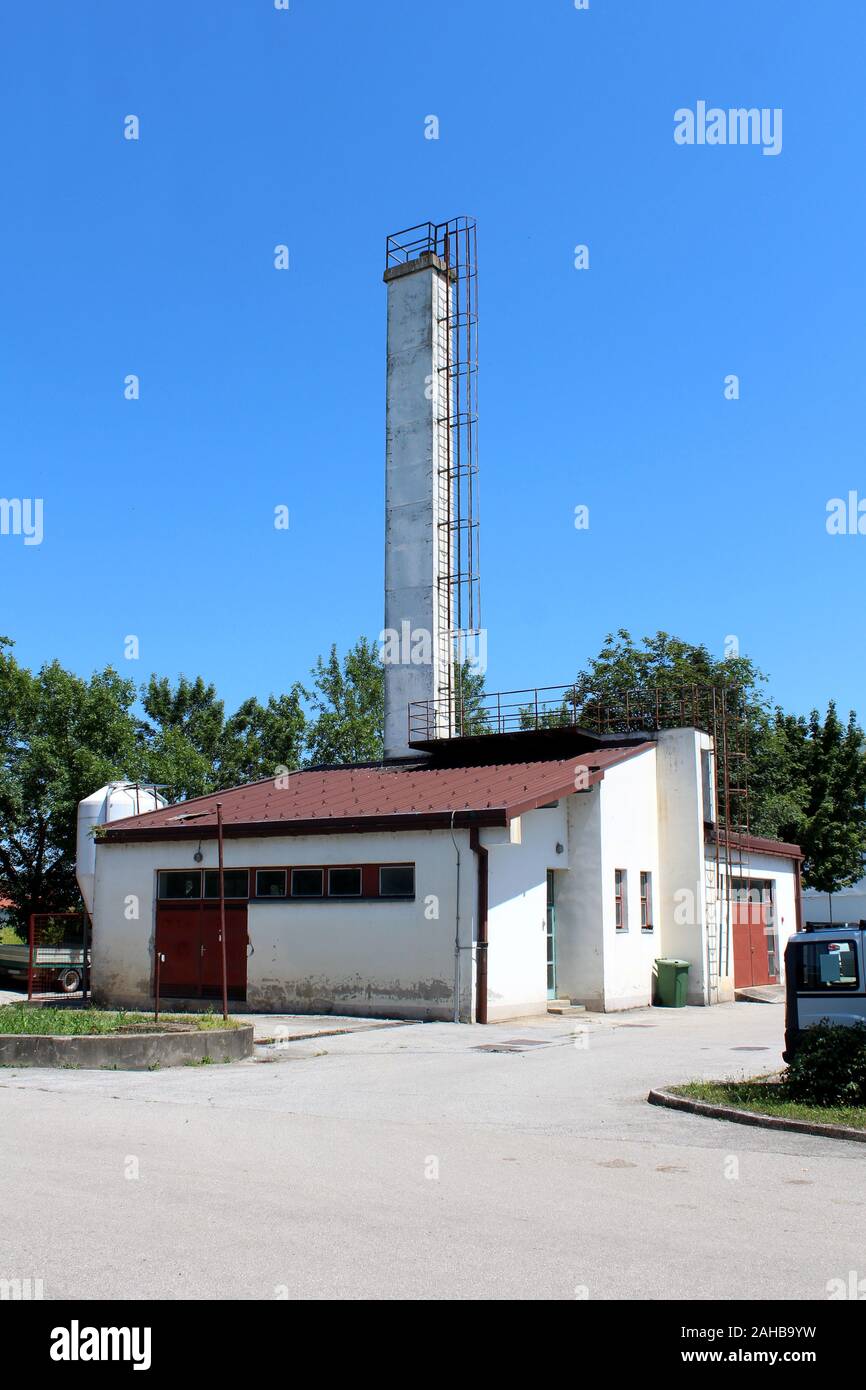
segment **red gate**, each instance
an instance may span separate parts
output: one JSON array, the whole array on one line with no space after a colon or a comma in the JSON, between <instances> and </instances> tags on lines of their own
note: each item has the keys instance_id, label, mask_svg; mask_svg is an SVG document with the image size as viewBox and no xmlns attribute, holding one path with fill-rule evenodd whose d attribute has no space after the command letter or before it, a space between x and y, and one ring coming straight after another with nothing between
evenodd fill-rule
<instances>
[{"instance_id":1,"label":"red gate","mask_svg":"<svg viewBox=\"0 0 866 1390\"><path fill-rule=\"evenodd\" d=\"M34 993L42 995L50 994L79 995L86 1000L90 992L91 925L87 912L34 913L30 915L28 944L26 948L26 963L28 983L28 1000L33 1000Z\"/></svg>"}]
</instances>

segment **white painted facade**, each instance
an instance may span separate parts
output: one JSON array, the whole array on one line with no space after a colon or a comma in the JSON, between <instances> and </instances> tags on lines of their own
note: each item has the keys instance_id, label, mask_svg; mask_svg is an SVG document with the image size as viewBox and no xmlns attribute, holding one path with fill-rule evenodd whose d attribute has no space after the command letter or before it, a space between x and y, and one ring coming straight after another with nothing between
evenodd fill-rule
<instances>
[{"instance_id":1,"label":"white painted facade","mask_svg":"<svg viewBox=\"0 0 866 1390\"><path fill-rule=\"evenodd\" d=\"M488 849L488 1020L546 1013L548 999L546 960L547 924L547 869L564 870L568 862L567 814L564 801L553 808L534 810L520 817L520 843L509 843L505 836L491 831L482 832L481 841Z\"/></svg>"},{"instance_id":2,"label":"white painted facade","mask_svg":"<svg viewBox=\"0 0 866 1390\"><path fill-rule=\"evenodd\" d=\"M251 1010L446 1019L455 1017L456 855L450 836L437 830L414 833L225 839L225 869L290 864L295 866L414 860L416 867L415 901L250 900L248 910L247 1005ZM93 929L93 999L126 1007L145 1006L153 999L153 946L158 870L191 868L193 848L183 841L98 846ZM454 832L461 854L460 928L467 965L462 969L460 1017L469 1018L472 983L471 944L475 930L476 893L468 831ZM204 840L202 869L217 868L216 843Z\"/></svg>"}]
</instances>

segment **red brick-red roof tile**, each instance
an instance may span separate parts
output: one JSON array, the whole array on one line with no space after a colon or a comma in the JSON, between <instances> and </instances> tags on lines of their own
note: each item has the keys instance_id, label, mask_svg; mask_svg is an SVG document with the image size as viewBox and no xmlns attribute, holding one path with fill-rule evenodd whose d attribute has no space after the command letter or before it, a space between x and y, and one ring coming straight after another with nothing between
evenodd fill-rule
<instances>
[{"instance_id":1,"label":"red brick-red roof tile","mask_svg":"<svg viewBox=\"0 0 866 1390\"><path fill-rule=\"evenodd\" d=\"M315 834L317 829L364 828L364 822L404 823L413 819L445 822L452 813L475 813L490 823L504 824L519 813L574 792L577 768L587 768L589 785L602 779L606 769L653 746L648 743L627 747L610 747L567 758L482 766L447 768L408 765L354 766L295 772L202 797L111 823L104 832L109 840L160 838L173 833L211 832L216 822L216 803L221 801L225 833L255 833L255 828L291 833L294 827Z\"/></svg>"}]
</instances>

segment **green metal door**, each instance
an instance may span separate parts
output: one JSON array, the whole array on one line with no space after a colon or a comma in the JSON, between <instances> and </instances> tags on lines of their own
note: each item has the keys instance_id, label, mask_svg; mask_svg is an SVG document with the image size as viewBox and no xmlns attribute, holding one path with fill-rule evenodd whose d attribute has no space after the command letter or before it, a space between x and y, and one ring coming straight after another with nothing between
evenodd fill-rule
<instances>
[{"instance_id":1,"label":"green metal door","mask_svg":"<svg viewBox=\"0 0 866 1390\"><path fill-rule=\"evenodd\" d=\"M547 993L549 999L557 998L556 971L556 943L555 871L547 870L547 932L546 936L547 948Z\"/></svg>"}]
</instances>

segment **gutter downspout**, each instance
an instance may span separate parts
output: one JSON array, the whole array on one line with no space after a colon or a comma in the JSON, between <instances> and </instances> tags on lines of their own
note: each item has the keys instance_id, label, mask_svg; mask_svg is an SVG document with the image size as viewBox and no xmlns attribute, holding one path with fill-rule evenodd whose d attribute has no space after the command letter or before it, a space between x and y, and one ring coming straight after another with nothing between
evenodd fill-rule
<instances>
[{"instance_id":1,"label":"gutter downspout","mask_svg":"<svg viewBox=\"0 0 866 1390\"><path fill-rule=\"evenodd\" d=\"M478 925L476 947L476 985L475 1022L481 1024L488 1024L487 996L488 992L488 850L481 844L478 827L473 825L470 829L470 847L477 857L478 871L477 905Z\"/></svg>"},{"instance_id":2,"label":"gutter downspout","mask_svg":"<svg viewBox=\"0 0 866 1390\"><path fill-rule=\"evenodd\" d=\"M460 848L454 836L454 820L456 813L456 808L452 813L451 818L450 833L456 856L456 897L455 930L454 994L453 1023L459 1023L460 997L460 902L461 880L461 859Z\"/></svg>"}]
</instances>

